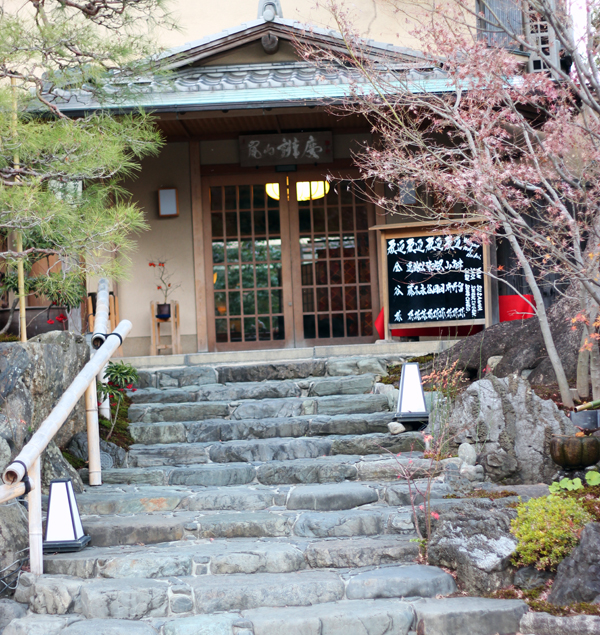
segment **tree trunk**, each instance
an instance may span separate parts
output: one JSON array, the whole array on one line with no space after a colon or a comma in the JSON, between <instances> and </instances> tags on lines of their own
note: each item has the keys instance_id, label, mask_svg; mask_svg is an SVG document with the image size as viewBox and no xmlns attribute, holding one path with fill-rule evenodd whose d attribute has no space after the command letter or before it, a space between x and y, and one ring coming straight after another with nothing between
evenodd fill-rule
<instances>
[{"instance_id":1,"label":"tree trunk","mask_svg":"<svg viewBox=\"0 0 600 635\"><path fill-rule=\"evenodd\" d=\"M590 369L590 351L583 348L586 344L588 335L587 329L583 329L581 340L581 347L578 355L577 370L577 390L580 400L584 401L589 399Z\"/></svg>"},{"instance_id":2,"label":"tree trunk","mask_svg":"<svg viewBox=\"0 0 600 635\"><path fill-rule=\"evenodd\" d=\"M10 327L14 314L16 307L19 303L19 299L17 296L13 301L13 302L10 308L8 319L4 327L0 331L0 335L2 335L6 333Z\"/></svg>"}]
</instances>

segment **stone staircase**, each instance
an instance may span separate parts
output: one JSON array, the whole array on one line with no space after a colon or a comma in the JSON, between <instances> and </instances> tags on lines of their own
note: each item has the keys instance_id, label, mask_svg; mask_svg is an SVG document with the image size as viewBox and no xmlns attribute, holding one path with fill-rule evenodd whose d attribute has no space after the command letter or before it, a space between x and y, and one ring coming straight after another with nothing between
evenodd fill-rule
<instances>
[{"instance_id":1,"label":"stone staircase","mask_svg":"<svg viewBox=\"0 0 600 635\"><path fill-rule=\"evenodd\" d=\"M416 431L390 436L386 425L393 420L394 395L376 393L377 382L386 372L385 359L353 358L218 366L197 366L143 370L130 410L131 433L136 442L128 453L127 466L103 470L104 485L77 496L84 527L93 545L77 553L46 556L44 577L22 576L15 600L29 605L29 616L12 621L3 635L39 634L246 635L485 635L516 632L526 606L521 602L447 596L457 591L453 577L439 568L416 564L418 552L407 484L398 479L398 462L424 468L430 463L422 458L422 436ZM451 487L440 478L431 494L443 506Z\"/></svg>"}]
</instances>

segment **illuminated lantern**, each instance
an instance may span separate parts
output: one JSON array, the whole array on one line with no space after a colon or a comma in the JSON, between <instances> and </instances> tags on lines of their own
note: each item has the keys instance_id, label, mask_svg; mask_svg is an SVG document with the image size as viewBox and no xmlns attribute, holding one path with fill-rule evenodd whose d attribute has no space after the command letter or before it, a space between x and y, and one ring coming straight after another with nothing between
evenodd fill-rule
<instances>
[{"instance_id":1,"label":"illuminated lantern","mask_svg":"<svg viewBox=\"0 0 600 635\"><path fill-rule=\"evenodd\" d=\"M91 541L91 536L85 535L82 525L71 479L61 479L50 482L47 519L43 550L47 553L79 551Z\"/></svg>"},{"instance_id":2,"label":"illuminated lantern","mask_svg":"<svg viewBox=\"0 0 600 635\"><path fill-rule=\"evenodd\" d=\"M317 200L324 197L330 191L330 183L323 181L315 181L297 182L296 187L296 197L298 201ZM280 188L278 183L270 183L266 185L267 196L275 200L280 200Z\"/></svg>"}]
</instances>

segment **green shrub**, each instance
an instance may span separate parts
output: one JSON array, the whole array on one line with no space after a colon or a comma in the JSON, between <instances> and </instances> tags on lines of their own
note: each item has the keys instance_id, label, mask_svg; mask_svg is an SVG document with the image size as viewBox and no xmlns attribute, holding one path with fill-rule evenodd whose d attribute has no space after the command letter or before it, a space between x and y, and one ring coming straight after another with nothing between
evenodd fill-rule
<instances>
[{"instance_id":1,"label":"green shrub","mask_svg":"<svg viewBox=\"0 0 600 635\"><path fill-rule=\"evenodd\" d=\"M551 495L522 503L517 506L517 517L511 523L511 531L518 540L516 553L513 557L513 564L526 566L533 565L540 570L555 570L558 565L578 543L580 531L593 518L579 502L572 498L560 497Z\"/></svg>"}]
</instances>

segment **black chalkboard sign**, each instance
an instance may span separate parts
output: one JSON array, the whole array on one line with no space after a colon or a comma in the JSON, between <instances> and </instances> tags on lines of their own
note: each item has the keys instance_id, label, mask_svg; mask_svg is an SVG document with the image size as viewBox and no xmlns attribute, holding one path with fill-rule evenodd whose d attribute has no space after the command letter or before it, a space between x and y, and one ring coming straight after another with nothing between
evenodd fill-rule
<instances>
[{"instance_id":1,"label":"black chalkboard sign","mask_svg":"<svg viewBox=\"0 0 600 635\"><path fill-rule=\"evenodd\" d=\"M481 320L485 318L483 247L466 234L439 235L393 238L386 238L387 256L389 322L393 325L408 325L426 322L452 322Z\"/></svg>"}]
</instances>

